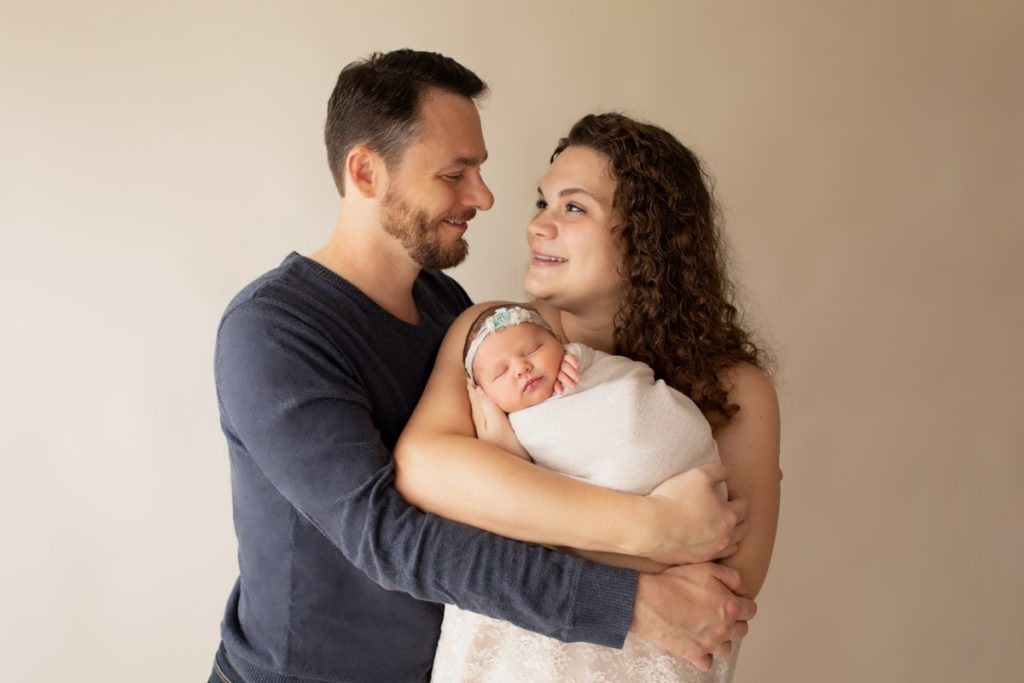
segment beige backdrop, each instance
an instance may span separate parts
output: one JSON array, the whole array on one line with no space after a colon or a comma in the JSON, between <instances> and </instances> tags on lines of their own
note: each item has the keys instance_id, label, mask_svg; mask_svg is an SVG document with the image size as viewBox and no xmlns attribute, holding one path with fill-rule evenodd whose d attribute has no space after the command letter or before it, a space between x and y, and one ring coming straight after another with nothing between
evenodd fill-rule
<instances>
[{"instance_id":1,"label":"beige backdrop","mask_svg":"<svg viewBox=\"0 0 1024 683\"><path fill-rule=\"evenodd\" d=\"M225 448L217 423L210 361L218 316L235 290L294 250L309 251L327 240L337 205L320 140L326 100L340 66L371 51L407 46L443 51L475 69L493 88L483 114L495 208L472 222L470 260L455 273L476 299L519 295L525 260L524 227L552 145L580 114L616 108L662 124L699 151L716 178L748 311L782 360L784 499L776 554L736 681L1017 681L1022 674L1023 598L1021 419L1024 267L1019 199L1024 182L1020 123L1024 118L1024 12L1018 2L757 2L588 2L435 0L431 2L3 1L0 19L0 173L2 357L0 516L0 678L19 681L206 680L235 566Z\"/></svg>"}]
</instances>

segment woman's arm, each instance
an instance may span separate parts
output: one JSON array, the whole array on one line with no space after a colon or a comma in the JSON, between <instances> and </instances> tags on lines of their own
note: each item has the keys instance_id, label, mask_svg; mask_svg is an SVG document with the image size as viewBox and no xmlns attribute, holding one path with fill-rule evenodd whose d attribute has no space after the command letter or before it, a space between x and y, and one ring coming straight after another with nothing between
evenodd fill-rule
<instances>
[{"instance_id":1,"label":"woman's arm","mask_svg":"<svg viewBox=\"0 0 1024 683\"><path fill-rule=\"evenodd\" d=\"M768 378L752 365L734 367L725 375L730 390L730 400L743 408L732 420L716 432L720 456L729 463L728 485L731 497L741 496L750 501L750 532L739 545L739 552L719 562L737 569L750 598L756 597L765 579L775 538L779 507L781 474L779 467L780 420L775 390ZM604 564L630 568L649 573L659 573L669 566L646 558L562 547L561 550Z\"/></svg>"},{"instance_id":2,"label":"woman's arm","mask_svg":"<svg viewBox=\"0 0 1024 683\"><path fill-rule=\"evenodd\" d=\"M723 377L729 390L729 401L741 407L730 421L715 432L720 458L727 465L729 473L727 484L730 497L741 497L749 501L749 532L734 555L719 561L740 571L749 598L755 597L763 585L773 549L779 513L781 472L779 465L780 435L780 415L775 389L768 377L753 365L741 364L727 370Z\"/></svg>"},{"instance_id":3,"label":"woman's arm","mask_svg":"<svg viewBox=\"0 0 1024 683\"><path fill-rule=\"evenodd\" d=\"M711 464L679 475L668 485L661 485L655 495L640 497L590 485L552 473L475 438L461 354L467 329L485 303L466 310L453 324L442 343L432 376L394 451L397 465L396 487L407 501L425 510L506 536L536 543L650 557L673 564L698 562L719 556L745 533L745 502L723 502L710 487L725 476L725 467Z\"/></svg>"},{"instance_id":4,"label":"woman's arm","mask_svg":"<svg viewBox=\"0 0 1024 683\"><path fill-rule=\"evenodd\" d=\"M532 463L532 459L523 447L510 424L508 415L497 406L480 387L467 380L467 391L471 406L472 419L478 439L494 446ZM592 562L632 569L649 573L660 573L671 566L644 557L561 546L549 546L556 549L581 557ZM575 358L566 353L566 359L572 359L567 367L567 361L563 360L562 372L567 373L565 381L569 387L574 387L579 380L578 363Z\"/></svg>"}]
</instances>

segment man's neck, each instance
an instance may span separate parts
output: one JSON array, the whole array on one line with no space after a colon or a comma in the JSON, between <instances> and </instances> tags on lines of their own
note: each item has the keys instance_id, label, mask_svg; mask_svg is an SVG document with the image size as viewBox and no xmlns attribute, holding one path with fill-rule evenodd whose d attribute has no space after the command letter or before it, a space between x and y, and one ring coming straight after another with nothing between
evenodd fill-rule
<instances>
[{"instance_id":1,"label":"man's neck","mask_svg":"<svg viewBox=\"0 0 1024 683\"><path fill-rule=\"evenodd\" d=\"M362 228L346 224L340 218L330 241L322 248L311 254L310 258L342 277L391 314L400 319L411 324L419 324L421 319L412 294L413 285L420 271L420 266L413 261L397 241L376 227Z\"/></svg>"}]
</instances>

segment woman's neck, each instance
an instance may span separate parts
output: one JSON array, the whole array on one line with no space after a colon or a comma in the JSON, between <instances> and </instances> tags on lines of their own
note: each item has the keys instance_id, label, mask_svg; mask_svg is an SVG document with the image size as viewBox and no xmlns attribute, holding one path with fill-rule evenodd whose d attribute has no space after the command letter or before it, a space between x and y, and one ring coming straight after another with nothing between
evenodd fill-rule
<instances>
[{"instance_id":1,"label":"woman's neck","mask_svg":"<svg viewBox=\"0 0 1024 683\"><path fill-rule=\"evenodd\" d=\"M614 334L613 313L607 311L585 314L563 310L538 300L527 302L539 311L552 327L557 336L564 342L577 342L608 353L616 353L616 348Z\"/></svg>"},{"instance_id":2,"label":"woman's neck","mask_svg":"<svg viewBox=\"0 0 1024 683\"><path fill-rule=\"evenodd\" d=\"M563 332L569 341L580 343L595 349L609 353L616 353L616 347L613 323L607 315L588 317L564 311L560 311L560 316Z\"/></svg>"}]
</instances>

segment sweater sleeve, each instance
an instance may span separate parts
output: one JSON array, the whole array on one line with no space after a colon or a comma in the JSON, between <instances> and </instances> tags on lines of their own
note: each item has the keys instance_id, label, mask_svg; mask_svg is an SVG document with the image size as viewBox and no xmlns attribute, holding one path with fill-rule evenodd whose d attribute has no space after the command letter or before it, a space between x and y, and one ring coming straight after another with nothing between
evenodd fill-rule
<instances>
[{"instance_id":1,"label":"sweater sleeve","mask_svg":"<svg viewBox=\"0 0 1024 683\"><path fill-rule=\"evenodd\" d=\"M218 336L215 370L225 432L235 448L301 516L317 528L353 564L384 589L403 591L423 600L455 604L564 641L585 641L620 648L629 626L636 583L636 572L590 563L569 555L500 537L422 512L404 502L394 488L394 462L374 421L372 403L355 369L313 329L276 306L249 301L226 314Z\"/></svg>"}]
</instances>

